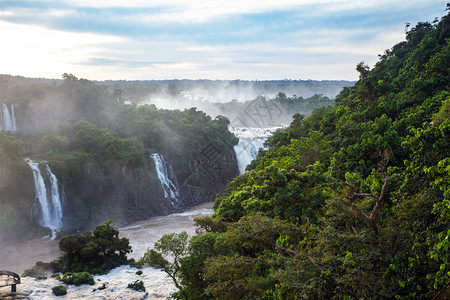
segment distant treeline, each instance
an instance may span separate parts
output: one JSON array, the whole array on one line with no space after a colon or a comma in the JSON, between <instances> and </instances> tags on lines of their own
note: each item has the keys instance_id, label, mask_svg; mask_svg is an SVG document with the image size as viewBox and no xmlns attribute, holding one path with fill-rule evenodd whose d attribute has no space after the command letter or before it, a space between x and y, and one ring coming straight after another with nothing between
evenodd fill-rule
<instances>
[{"instance_id":1,"label":"distant treeline","mask_svg":"<svg viewBox=\"0 0 450 300\"><path fill-rule=\"evenodd\" d=\"M148 99L154 96L159 96L163 95L169 98L174 98L179 97L187 93L198 98L212 102L229 102L235 99L241 101L252 100L259 96L264 96L270 98L274 98L280 91L289 96L300 96L306 98L318 94L333 98L345 87L354 85L355 81L333 80L257 80L253 81L243 80L192 80L184 79L180 80L174 79L172 80L117 80L95 81L98 84L107 86L111 92L116 92L116 94L137 103ZM2 74L0 77L0 86L10 85L56 84L61 83L63 79L31 78Z\"/></svg>"}]
</instances>

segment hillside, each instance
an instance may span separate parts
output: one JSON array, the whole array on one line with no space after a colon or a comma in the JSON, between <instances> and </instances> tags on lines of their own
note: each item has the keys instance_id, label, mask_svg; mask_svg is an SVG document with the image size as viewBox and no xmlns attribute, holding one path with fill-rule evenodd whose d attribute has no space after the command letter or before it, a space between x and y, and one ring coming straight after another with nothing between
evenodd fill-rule
<instances>
[{"instance_id":1,"label":"hillside","mask_svg":"<svg viewBox=\"0 0 450 300\"><path fill-rule=\"evenodd\" d=\"M267 142L270 150L261 152L246 173L232 181L225 192L216 198L214 217L197 219L199 234L191 240L188 255L181 260L179 280L181 287L178 296L184 299L304 299L394 299L431 299L450 279L450 95L449 84L450 48L450 14L438 21L418 23L415 27L407 27L406 40L386 50L372 71L362 62L356 66L361 78L354 86L345 88L336 98L336 106L318 108L307 118L297 114L289 127L274 134Z\"/></svg>"}]
</instances>

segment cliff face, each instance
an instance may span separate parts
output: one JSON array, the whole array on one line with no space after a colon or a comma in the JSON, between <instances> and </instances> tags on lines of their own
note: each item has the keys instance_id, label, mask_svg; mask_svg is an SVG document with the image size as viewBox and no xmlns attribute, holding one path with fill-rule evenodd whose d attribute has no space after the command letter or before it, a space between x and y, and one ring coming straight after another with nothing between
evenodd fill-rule
<instances>
[{"instance_id":1,"label":"cliff face","mask_svg":"<svg viewBox=\"0 0 450 300\"><path fill-rule=\"evenodd\" d=\"M109 219L113 219L119 224L125 224L137 220L170 213L176 210L169 199L165 198L156 174L152 158L145 158L140 166L133 168L122 166L101 166L92 162L74 169L70 169L67 175L61 175L66 192L66 200L64 212L64 227L68 228L83 229L91 227ZM61 170L55 170L56 173L65 171Z\"/></svg>"},{"instance_id":2,"label":"cliff face","mask_svg":"<svg viewBox=\"0 0 450 300\"><path fill-rule=\"evenodd\" d=\"M125 224L155 216L168 214L181 211L185 208L204 202L213 201L217 193L222 192L227 183L238 174L236 157L232 147L235 141L227 143L219 139L215 143L199 144L200 151L196 157L192 156L184 161L168 159L165 168L174 174L167 180L174 180L179 196L175 200L165 193L155 163L148 150L132 166L116 161L105 163L91 157L86 158L87 153L60 153L39 166L47 189L47 194L50 194L49 178L44 169L47 163L58 180L60 193L64 194L63 205L62 230L70 232L91 228L111 218L118 224ZM2 227L0 240L27 239L38 236L47 235L51 232L40 225L41 209L36 193L32 170L22 159L23 153L17 150L17 157L9 162L5 159L0 160L4 177L0 185L0 205L2 209L0 220ZM6 142L17 142L15 138L3 136Z\"/></svg>"},{"instance_id":3,"label":"cliff face","mask_svg":"<svg viewBox=\"0 0 450 300\"><path fill-rule=\"evenodd\" d=\"M140 165L134 168L123 166L102 166L91 163L68 170L66 164L54 164L53 168L56 175L62 179L66 194L63 223L66 230L82 229L89 228L109 219L113 219L119 224L125 224L135 221L155 216L168 214L180 211L185 207L189 207L204 202L213 201L217 193L222 192L227 183L238 174L236 157L232 148L222 149L213 157L206 156L195 163L191 162L188 168L183 168L181 164L168 162L172 168L178 180L179 196L177 200L172 199L165 193L155 167L155 163L149 155L145 157Z\"/></svg>"},{"instance_id":4,"label":"cliff face","mask_svg":"<svg viewBox=\"0 0 450 300\"><path fill-rule=\"evenodd\" d=\"M228 183L239 174L236 156L232 146L226 143L220 150L212 144L205 145L201 151L198 160L194 161L185 172L185 178L181 186L182 192L182 206L192 206L203 202L214 201L217 194L223 191Z\"/></svg>"}]
</instances>

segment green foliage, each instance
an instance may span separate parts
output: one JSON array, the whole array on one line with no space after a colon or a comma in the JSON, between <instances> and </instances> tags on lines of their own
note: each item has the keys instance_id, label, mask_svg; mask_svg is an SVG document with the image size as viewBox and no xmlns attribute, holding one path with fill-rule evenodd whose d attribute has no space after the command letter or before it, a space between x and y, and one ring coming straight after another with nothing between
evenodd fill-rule
<instances>
[{"instance_id":1,"label":"green foliage","mask_svg":"<svg viewBox=\"0 0 450 300\"><path fill-rule=\"evenodd\" d=\"M23 144L21 140L7 133L0 131L0 225L1 229L0 234L0 240L13 240L20 236L24 238L29 238L36 232L33 222L29 219L30 209L34 195L33 174L29 167L23 159L24 153Z\"/></svg>"},{"instance_id":2,"label":"green foliage","mask_svg":"<svg viewBox=\"0 0 450 300\"><path fill-rule=\"evenodd\" d=\"M447 157L437 163L436 167L432 167L425 170L427 174L433 176L435 182L432 182L432 186L439 189L443 194L442 201L437 201L434 205L433 213L437 214L439 223L442 224L443 231L439 232L437 242L433 245L433 249L430 253L430 256L439 263L439 270L434 274L429 274L428 278L434 278L435 283L433 287L437 288L444 285L450 281L450 226L448 220L450 220L450 157ZM448 123L448 119L444 122Z\"/></svg>"},{"instance_id":3,"label":"green foliage","mask_svg":"<svg viewBox=\"0 0 450 300\"><path fill-rule=\"evenodd\" d=\"M158 252L153 249L148 249L150 250L147 250L143 257L139 260L138 264L141 265L145 263L147 263L151 266L155 268L164 268L169 262L165 259L164 258L161 253Z\"/></svg>"},{"instance_id":4,"label":"green foliage","mask_svg":"<svg viewBox=\"0 0 450 300\"><path fill-rule=\"evenodd\" d=\"M321 191L313 188L318 184L324 183L326 178L320 171L320 165L315 165L304 172L300 172L293 169L288 170L284 167L277 166L280 162L284 165L291 167L290 162L285 160L281 157L279 161L269 160L272 164L268 166L264 166L265 162L260 163L261 170L253 170L240 179L244 181L230 193L226 192L217 198L215 206L217 207L216 216L232 221L238 221L243 215L257 212L259 214L271 217L279 216L296 223L301 215L305 215L315 222L317 221L317 216L327 196ZM290 161L296 161L296 156L289 157Z\"/></svg>"},{"instance_id":5,"label":"green foliage","mask_svg":"<svg viewBox=\"0 0 450 300\"><path fill-rule=\"evenodd\" d=\"M184 231L178 234L176 233L167 234L163 235L159 240L155 242L154 246L159 252L152 249L149 249L140 260L141 263L147 263L152 266L161 267L173 280L176 286L180 288L178 281L178 272L180 268L180 261L182 257L186 255L187 251L188 239L188 234ZM171 256L171 261L166 260L163 256Z\"/></svg>"},{"instance_id":6,"label":"green foliage","mask_svg":"<svg viewBox=\"0 0 450 300\"><path fill-rule=\"evenodd\" d=\"M69 272L64 274L61 280L63 282L66 284L72 284L78 286L83 284L87 284L92 285L95 283L93 277L87 272L83 272L73 273Z\"/></svg>"},{"instance_id":7,"label":"green foliage","mask_svg":"<svg viewBox=\"0 0 450 300\"><path fill-rule=\"evenodd\" d=\"M197 234L209 232L222 232L226 231L227 227L227 223L222 220L218 218L213 218L209 216L200 216L194 218L194 222L196 227L196 232Z\"/></svg>"},{"instance_id":8,"label":"green foliage","mask_svg":"<svg viewBox=\"0 0 450 300\"><path fill-rule=\"evenodd\" d=\"M60 258L53 262L58 272L59 271L84 272L97 273L101 274L106 273L113 268L126 263L126 254L131 253L131 247L127 238L118 238L119 233L116 227L112 225L112 221L108 221L96 227L93 232L87 230L85 233L76 235L67 235L61 238L59 242L59 248L63 254Z\"/></svg>"},{"instance_id":9,"label":"green foliage","mask_svg":"<svg viewBox=\"0 0 450 300\"><path fill-rule=\"evenodd\" d=\"M133 289L137 291L144 292L146 291L143 281L139 281L137 280L133 283L128 284L127 288Z\"/></svg>"},{"instance_id":10,"label":"green foliage","mask_svg":"<svg viewBox=\"0 0 450 300\"><path fill-rule=\"evenodd\" d=\"M67 289L66 287L62 285L60 285L52 287L52 292L57 296L62 296L67 294Z\"/></svg>"}]
</instances>

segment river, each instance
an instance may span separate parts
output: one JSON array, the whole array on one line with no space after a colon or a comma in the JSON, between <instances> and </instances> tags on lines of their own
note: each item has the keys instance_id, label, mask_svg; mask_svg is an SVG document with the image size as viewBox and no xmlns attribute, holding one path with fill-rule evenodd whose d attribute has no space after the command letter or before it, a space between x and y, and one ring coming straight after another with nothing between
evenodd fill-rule
<instances>
[{"instance_id":1,"label":"river","mask_svg":"<svg viewBox=\"0 0 450 300\"><path fill-rule=\"evenodd\" d=\"M135 275L136 269L128 266L124 266L112 270L108 275L95 276L96 286L69 287L66 299L140 299L146 295L142 292L136 292L126 288L127 284L137 280L142 280L148 292L147 299L157 299L166 298L176 290L171 280L164 272L151 268L144 268L141 276ZM212 203L204 203L180 213L157 217L134 223L119 229L120 237L129 238L133 251L128 257L138 259L163 235L168 233L185 231L191 236L195 234L194 220L195 216L212 215ZM60 253L58 249L58 242L49 238L32 240L4 247L0 256L0 270L8 270L20 274L26 269L32 267L36 261L48 262L58 257ZM55 297L51 291L51 287L62 283L55 279L37 280L25 276L17 287L18 294L15 299L49 299ZM93 292L94 289L100 287L102 283L107 283L107 289ZM8 288L0 288L0 296L8 292Z\"/></svg>"}]
</instances>

